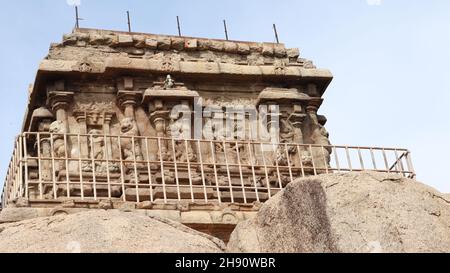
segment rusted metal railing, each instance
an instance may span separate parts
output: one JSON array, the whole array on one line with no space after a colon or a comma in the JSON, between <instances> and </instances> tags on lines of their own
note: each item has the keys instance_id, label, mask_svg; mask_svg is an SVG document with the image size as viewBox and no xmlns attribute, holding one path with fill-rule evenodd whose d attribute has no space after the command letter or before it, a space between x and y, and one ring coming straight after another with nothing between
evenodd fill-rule
<instances>
[{"instance_id":1,"label":"rusted metal railing","mask_svg":"<svg viewBox=\"0 0 450 273\"><path fill-rule=\"evenodd\" d=\"M6 206L18 198L25 198L33 202L43 202L72 199L83 201L107 199L134 202L150 201L167 203L184 201L208 203L241 203L264 202L297 178L319 174L366 171L374 171L399 174L411 178L415 177L410 153L407 149L372 147L338 146L324 146L308 144L270 143L257 141L180 139L133 136L32 133L24 133L16 139L14 152L8 170L2 196L2 205Z\"/></svg>"}]
</instances>

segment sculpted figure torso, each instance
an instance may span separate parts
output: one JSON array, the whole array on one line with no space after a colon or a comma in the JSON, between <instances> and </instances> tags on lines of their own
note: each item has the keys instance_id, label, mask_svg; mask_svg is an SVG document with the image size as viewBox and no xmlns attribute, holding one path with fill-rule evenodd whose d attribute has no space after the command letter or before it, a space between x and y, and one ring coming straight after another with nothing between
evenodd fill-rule
<instances>
[{"instance_id":1,"label":"sculpted figure torso","mask_svg":"<svg viewBox=\"0 0 450 273\"><path fill-rule=\"evenodd\" d=\"M139 131L136 122L131 118L124 118L121 122L121 135L123 136L120 141L123 157L123 159L128 160L142 160L142 155L141 151L140 146L137 139L135 139L133 144L132 136L139 136Z\"/></svg>"},{"instance_id":2,"label":"sculpted figure torso","mask_svg":"<svg viewBox=\"0 0 450 273\"><path fill-rule=\"evenodd\" d=\"M64 136L67 132L67 131L63 122L61 121L54 121L50 126L50 130L49 128L50 133L54 134L52 137L53 144L53 148L54 156L60 158L62 158L66 156L66 150L65 145Z\"/></svg>"}]
</instances>

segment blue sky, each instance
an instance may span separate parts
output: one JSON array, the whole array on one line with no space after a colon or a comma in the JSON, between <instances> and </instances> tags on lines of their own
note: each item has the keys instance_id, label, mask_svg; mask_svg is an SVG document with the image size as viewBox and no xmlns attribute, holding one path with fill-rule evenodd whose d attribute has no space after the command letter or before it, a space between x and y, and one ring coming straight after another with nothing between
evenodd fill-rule
<instances>
[{"instance_id":1,"label":"blue sky","mask_svg":"<svg viewBox=\"0 0 450 273\"><path fill-rule=\"evenodd\" d=\"M137 0L124 1L114 0L81 0L81 27L87 27L120 30L127 30L125 11L130 9L134 31L167 34L177 34L175 15L181 16L183 35L216 38L223 38L222 19L227 19L230 39L240 40L273 41L272 23L276 22L281 40L289 47L299 47L303 57L313 59L317 66L330 69L335 77L325 96L325 102L320 111L330 119L327 125L333 144L406 147L411 150L419 180L446 192L450 192L449 175L446 170L449 166L450 147L447 142L450 138L450 68L450 1L446 0L295 0L204 1L200 0L159 1ZM40 60L46 56L50 42L61 42L62 35L71 31L74 24L73 7L69 6L66 0L17 0L2 2L0 21L1 42L0 89L0 116L3 124L0 142L0 182L5 175L11 154L14 138L20 131L27 98L28 85L32 83Z\"/></svg>"}]
</instances>

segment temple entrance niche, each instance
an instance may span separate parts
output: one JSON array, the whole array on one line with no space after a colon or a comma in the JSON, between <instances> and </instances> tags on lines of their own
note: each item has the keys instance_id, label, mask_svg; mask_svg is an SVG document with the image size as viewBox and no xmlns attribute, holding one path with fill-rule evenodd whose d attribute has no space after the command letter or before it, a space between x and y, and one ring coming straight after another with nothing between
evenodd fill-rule
<instances>
[{"instance_id":1,"label":"temple entrance niche","mask_svg":"<svg viewBox=\"0 0 450 273\"><path fill-rule=\"evenodd\" d=\"M107 172L119 172L119 164L112 162L107 163L102 160L113 160L118 158L117 141L110 136L113 135L111 128L113 124L118 122L115 110L115 104L110 100L89 100L89 97L85 97L84 99L76 100L73 111L73 115L78 125L78 129L80 136L80 142L76 150L79 150L79 154L81 158L90 158L98 161L93 164L88 161L83 161L82 167L82 171L87 172L95 171L97 173L103 174Z\"/></svg>"}]
</instances>

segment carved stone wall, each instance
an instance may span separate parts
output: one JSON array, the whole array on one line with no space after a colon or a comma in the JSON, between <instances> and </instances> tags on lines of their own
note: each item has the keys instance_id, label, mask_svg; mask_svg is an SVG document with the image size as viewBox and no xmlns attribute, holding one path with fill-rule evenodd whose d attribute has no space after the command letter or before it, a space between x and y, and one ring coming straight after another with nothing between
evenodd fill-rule
<instances>
[{"instance_id":1,"label":"carved stone wall","mask_svg":"<svg viewBox=\"0 0 450 273\"><path fill-rule=\"evenodd\" d=\"M84 29L79 29L65 36L62 43L52 45L48 57L41 63L34 88L30 94L29 115L26 119L24 131L39 132L39 137L27 148L29 154L42 156L40 179L68 181L89 174L94 175L94 184L114 179L137 183L145 179L173 183L175 177L193 184L200 183L206 178L206 183L225 185L235 178L250 179L250 167L263 164L296 167L314 165L324 170L330 161L331 150L326 147L296 147L295 144L330 145L325 127L326 118L317 114L323 95L332 78L330 71L316 68L311 61L300 58L299 49L288 49L282 44L228 41ZM229 164L240 166L217 171L220 175L213 178L197 169L186 168L186 174L177 174L177 166L154 170L143 161L194 163L202 161L212 163L225 161ZM73 189L52 185L43 191L50 196L55 193L92 194L90 186ZM268 153L263 147L248 146L245 141L267 142L269 146L276 142L275 152ZM119 198L126 189L116 185L108 185L108 194ZM199 143L186 142L187 139L210 139L215 141L212 148ZM262 185L269 183L260 177L253 177ZM267 132L268 140L260 132ZM48 160L55 157L66 160Z\"/></svg>"}]
</instances>

